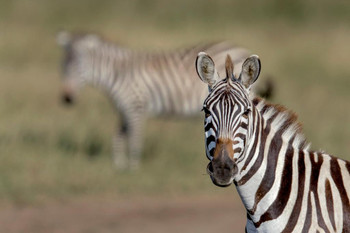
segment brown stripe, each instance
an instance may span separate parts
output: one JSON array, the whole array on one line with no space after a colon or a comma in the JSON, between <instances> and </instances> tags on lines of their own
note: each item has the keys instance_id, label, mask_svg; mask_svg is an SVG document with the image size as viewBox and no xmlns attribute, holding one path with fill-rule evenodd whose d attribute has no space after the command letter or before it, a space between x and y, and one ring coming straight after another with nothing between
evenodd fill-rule
<instances>
[{"instance_id":1,"label":"brown stripe","mask_svg":"<svg viewBox=\"0 0 350 233\"><path fill-rule=\"evenodd\" d=\"M302 232L308 232L310 231L312 216L312 211L311 196L311 192L309 192L309 195L307 195L308 200L307 205L307 209L306 218L304 224L304 228L303 226Z\"/></svg>"},{"instance_id":2,"label":"brown stripe","mask_svg":"<svg viewBox=\"0 0 350 233\"><path fill-rule=\"evenodd\" d=\"M323 163L323 158L321 154L317 154L317 152L310 152L311 169L310 186L310 193L313 192L315 197L315 205L318 222L319 226L325 230L325 232L329 232L327 229L325 222L322 215L320 206L321 204L319 199L317 189L318 191L318 182L320 170ZM319 158L317 162L315 162L315 157Z\"/></svg>"},{"instance_id":3,"label":"brown stripe","mask_svg":"<svg viewBox=\"0 0 350 233\"><path fill-rule=\"evenodd\" d=\"M327 179L325 184L325 188L326 202L327 208L331 223L332 223L333 229L336 229L334 217L334 210L333 205L334 207L334 202L333 197L329 180Z\"/></svg>"},{"instance_id":4,"label":"brown stripe","mask_svg":"<svg viewBox=\"0 0 350 233\"><path fill-rule=\"evenodd\" d=\"M255 136L252 148L250 153L247 158L245 163L241 170L241 171L245 170L253 157L257 147L257 145L260 140L260 138ZM256 111L253 111L253 119L257 119L255 120L258 121L257 126L255 130L255 134L258 135L260 134L260 129L261 131L263 126L262 124L261 117L260 119L259 115L256 115ZM251 123L255 125L255 122L253 122Z\"/></svg>"},{"instance_id":5,"label":"brown stripe","mask_svg":"<svg viewBox=\"0 0 350 233\"><path fill-rule=\"evenodd\" d=\"M271 124L275 118L278 114L277 111L266 123L266 127L267 128L263 129L263 122L259 120L258 128L260 128L261 129L260 138L256 137L255 140L254 148L256 148L257 142L258 141L260 141L260 145L258 158L257 159L254 164L244 177L236 184L241 185L242 185L246 183L257 171L261 165L262 162L264 157L264 150L266 142L267 136L268 136L271 129ZM241 170L245 170L256 151L257 150L253 149L250 152L249 156ZM270 147L271 146L273 146L271 141Z\"/></svg>"},{"instance_id":6,"label":"brown stripe","mask_svg":"<svg viewBox=\"0 0 350 233\"><path fill-rule=\"evenodd\" d=\"M350 162L346 161L346 167L349 174L350 172Z\"/></svg>"},{"instance_id":7,"label":"brown stripe","mask_svg":"<svg viewBox=\"0 0 350 233\"><path fill-rule=\"evenodd\" d=\"M252 211L252 213L254 213L256 209L257 205L261 200L269 191L273 185L274 181L275 181L276 175L275 173L278 160L278 155L282 146L282 131L278 131L275 135L272 140L269 148L267 162L267 166L266 171L257 191L255 198L255 202ZM281 159L284 157L280 158Z\"/></svg>"},{"instance_id":8,"label":"brown stripe","mask_svg":"<svg viewBox=\"0 0 350 233\"><path fill-rule=\"evenodd\" d=\"M339 165L338 160L337 158L332 157L330 164L330 168L331 168L330 172L333 180L338 190L339 191L343 206L343 220L344 218L343 225L343 232L345 229L350 231L350 211L349 198L347 195L346 190L344 186L343 178L341 175L341 169ZM346 161L346 167L349 173L350 163Z\"/></svg>"},{"instance_id":9,"label":"brown stripe","mask_svg":"<svg viewBox=\"0 0 350 233\"><path fill-rule=\"evenodd\" d=\"M303 200L304 187L305 183L305 162L304 158L305 156L303 151L299 151L298 168L299 173L298 182L298 191L296 202L293 208L289 221L288 221L286 226L282 232L287 233L292 232L295 227L300 214L301 209Z\"/></svg>"},{"instance_id":10,"label":"brown stripe","mask_svg":"<svg viewBox=\"0 0 350 233\"><path fill-rule=\"evenodd\" d=\"M254 98L252 102L254 106L256 106L263 100L261 98L257 97L255 98Z\"/></svg>"},{"instance_id":11,"label":"brown stripe","mask_svg":"<svg viewBox=\"0 0 350 233\"><path fill-rule=\"evenodd\" d=\"M292 190L293 168L293 160L294 150L292 146L292 143L294 139L294 137L289 141L289 145L286 152L285 159L284 167L283 169L281 182L277 197L267 210L260 218L259 222L258 222L254 224L258 227L264 222L274 219L278 218L282 213L289 199Z\"/></svg>"},{"instance_id":12,"label":"brown stripe","mask_svg":"<svg viewBox=\"0 0 350 233\"><path fill-rule=\"evenodd\" d=\"M271 122L270 121L265 130L266 131L262 131L261 134L260 138L256 137L255 140L253 148L248 156L248 158L242 168L242 171L246 169L250 161L253 157L256 151L258 141L260 141L259 155L255 162L246 175L241 178L242 179L237 182L237 185L244 185L257 171L259 167L260 167L264 157L264 151L267 135L269 134L270 130L270 126ZM262 128L262 123L258 126Z\"/></svg>"},{"instance_id":13,"label":"brown stripe","mask_svg":"<svg viewBox=\"0 0 350 233\"><path fill-rule=\"evenodd\" d=\"M267 109L268 110L272 107L270 106L265 104L261 110L262 111L259 111L262 117L265 113L266 111L267 113Z\"/></svg>"}]
</instances>

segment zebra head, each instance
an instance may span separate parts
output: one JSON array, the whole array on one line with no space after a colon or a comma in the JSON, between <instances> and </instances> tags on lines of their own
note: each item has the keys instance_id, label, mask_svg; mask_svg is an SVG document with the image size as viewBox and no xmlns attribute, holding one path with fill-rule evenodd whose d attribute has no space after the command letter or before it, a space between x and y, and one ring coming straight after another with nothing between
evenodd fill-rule
<instances>
[{"instance_id":1,"label":"zebra head","mask_svg":"<svg viewBox=\"0 0 350 233\"><path fill-rule=\"evenodd\" d=\"M242 66L242 72L237 79L233 73L233 64L230 56L227 56L225 65L226 71L226 78L221 80L216 70L215 65L211 57L203 52L198 54L196 62L196 69L199 76L202 81L208 84L209 90L209 94L205 100L203 106L203 110L205 113L205 137L206 155L210 161L207 167L207 171L215 185L225 187L230 185L239 171L239 163L245 156L250 135L252 131L250 122L252 121L252 103L249 97L249 91L251 86L258 78L260 71L260 61L258 56L254 55L246 59Z\"/></svg>"},{"instance_id":2,"label":"zebra head","mask_svg":"<svg viewBox=\"0 0 350 233\"><path fill-rule=\"evenodd\" d=\"M86 82L91 78L93 66L93 62L91 58L91 54L93 51L93 49L99 45L101 41L97 35L91 34L72 34L65 31L61 31L57 36L57 42L64 50L64 56L62 64L63 76L63 82L62 101L66 104L71 104L73 103L78 92Z\"/></svg>"}]
</instances>

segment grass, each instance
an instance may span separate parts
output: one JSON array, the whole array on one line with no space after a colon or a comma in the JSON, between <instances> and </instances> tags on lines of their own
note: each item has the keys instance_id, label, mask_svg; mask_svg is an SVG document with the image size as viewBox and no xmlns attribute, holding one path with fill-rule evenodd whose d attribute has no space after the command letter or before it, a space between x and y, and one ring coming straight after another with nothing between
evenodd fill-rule
<instances>
[{"instance_id":1,"label":"grass","mask_svg":"<svg viewBox=\"0 0 350 233\"><path fill-rule=\"evenodd\" d=\"M221 0L213 2L207 1L198 2L185 0L171 1L150 0L110 1L51 1L38 0L34 1L0 1L0 24L3 29L0 34L0 202L21 203L36 203L44 200L77 198L88 195L126 196L133 195L168 195L231 192L231 189L216 189L204 174L207 161L204 154L202 117L191 119L152 119L148 122L141 170L134 173L118 172L113 169L111 157L111 138L117 117L106 98L96 90L88 88L81 93L77 105L72 108L66 108L60 104L60 60L62 53L55 43L55 33L62 29L97 31L109 38L134 48L150 50L174 48L206 41L226 39L248 48L261 57L263 68L261 78L271 76L276 84L276 95L272 101L285 105L296 112L304 126L306 136L315 149L322 149L343 158L350 159L350 139L349 78L350 4L346 1L283 1L267 0L258 2Z\"/></svg>"}]
</instances>

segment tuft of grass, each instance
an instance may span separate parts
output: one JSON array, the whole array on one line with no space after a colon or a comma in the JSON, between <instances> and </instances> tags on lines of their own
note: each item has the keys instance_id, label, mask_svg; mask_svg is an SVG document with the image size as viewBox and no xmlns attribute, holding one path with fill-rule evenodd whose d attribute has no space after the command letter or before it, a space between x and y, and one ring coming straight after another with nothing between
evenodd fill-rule
<instances>
[{"instance_id":1,"label":"tuft of grass","mask_svg":"<svg viewBox=\"0 0 350 233\"><path fill-rule=\"evenodd\" d=\"M71 136L69 133L65 132L58 136L57 146L58 150L62 151L63 154L67 155L71 155L77 153L79 147L75 137Z\"/></svg>"}]
</instances>

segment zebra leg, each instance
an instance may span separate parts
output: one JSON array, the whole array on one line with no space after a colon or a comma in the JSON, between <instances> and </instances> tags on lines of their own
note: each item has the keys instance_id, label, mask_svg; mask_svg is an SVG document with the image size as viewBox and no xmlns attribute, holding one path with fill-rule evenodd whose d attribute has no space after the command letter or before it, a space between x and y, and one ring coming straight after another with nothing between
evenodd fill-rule
<instances>
[{"instance_id":1,"label":"zebra leg","mask_svg":"<svg viewBox=\"0 0 350 233\"><path fill-rule=\"evenodd\" d=\"M113 136L113 143L112 141L113 149L113 158L115 165L118 170L124 170L128 168L127 152L126 147L127 149L127 135L128 129L127 125L123 120L122 123L121 127L118 127L117 133Z\"/></svg>"},{"instance_id":2,"label":"zebra leg","mask_svg":"<svg viewBox=\"0 0 350 233\"><path fill-rule=\"evenodd\" d=\"M145 122L143 118L144 118L144 114L138 114L134 116L129 118L130 122L129 126L128 139L129 164L129 168L132 170L136 170L139 168L140 164L140 158L142 153L143 143L144 126Z\"/></svg>"}]
</instances>

